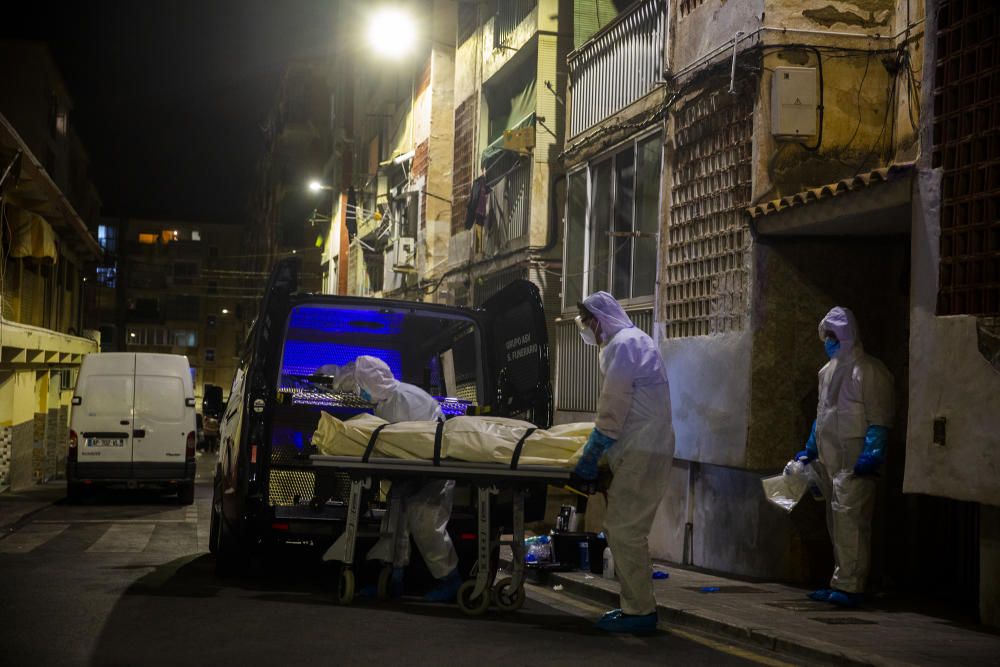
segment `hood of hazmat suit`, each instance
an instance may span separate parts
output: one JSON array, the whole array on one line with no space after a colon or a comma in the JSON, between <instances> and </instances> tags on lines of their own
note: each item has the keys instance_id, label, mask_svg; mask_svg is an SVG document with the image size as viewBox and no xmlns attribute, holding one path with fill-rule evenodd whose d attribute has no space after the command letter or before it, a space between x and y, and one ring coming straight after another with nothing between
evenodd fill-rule
<instances>
[{"instance_id":1,"label":"hood of hazmat suit","mask_svg":"<svg viewBox=\"0 0 1000 667\"><path fill-rule=\"evenodd\" d=\"M597 406L596 429L617 441L608 451L607 456L614 475L609 491L605 527L615 560L616 574L621 584L621 608L626 615L647 615L656 610L651 577L651 566L647 540L657 508L664 494L674 452L669 386L663 361L653 340L633 324L618 302L607 292L597 292L587 297L582 303L599 321L603 346L600 352L600 367L603 379Z\"/></svg>"},{"instance_id":2,"label":"hood of hazmat suit","mask_svg":"<svg viewBox=\"0 0 1000 667\"><path fill-rule=\"evenodd\" d=\"M815 430L818 459L812 463L820 487L827 500L827 523L834 549L835 568L830 587L850 593L863 593L869 569L871 521L875 498L875 478L854 474L854 466L864 449L866 433L871 426L891 427L894 414L893 379L887 368L878 360L865 353L854 314L848 308L834 307L819 323L819 338L824 340L826 331L834 332L842 347L818 373L819 395Z\"/></svg>"},{"instance_id":3,"label":"hood of hazmat suit","mask_svg":"<svg viewBox=\"0 0 1000 667\"><path fill-rule=\"evenodd\" d=\"M370 356L359 356L355 362L355 378L360 388L368 392L376 404L375 415L391 423L403 421L426 421L443 420L444 416L437 401L421 388L396 380L387 364L380 359Z\"/></svg>"}]
</instances>

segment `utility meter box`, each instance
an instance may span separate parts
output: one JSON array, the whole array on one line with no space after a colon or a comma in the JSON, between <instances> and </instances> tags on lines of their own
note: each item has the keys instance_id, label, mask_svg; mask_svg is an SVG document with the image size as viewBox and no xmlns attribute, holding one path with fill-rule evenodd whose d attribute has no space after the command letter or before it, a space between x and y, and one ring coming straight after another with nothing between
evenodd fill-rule
<instances>
[{"instance_id":1,"label":"utility meter box","mask_svg":"<svg viewBox=\"0 0 1000 667\"><path fill-rule=\"evenodd\" d=\"M397 270L413 269L415 266L415 239L411 237L400 237L395 240L395 254L393 268Z\"/></svg>"},{"instance_id":2,"label":"utility meter box","mask_svg":"<svg viewBox=\"0 0 1000 667\"><path fill-rule=\"evenodd\" d=\"M817 69L810 67L779 67L774 70L772 81L771 108L771 120L772 134L779 137L790 138L799 136L804 137L817 134Z\"/></svg>"}]
</instances>

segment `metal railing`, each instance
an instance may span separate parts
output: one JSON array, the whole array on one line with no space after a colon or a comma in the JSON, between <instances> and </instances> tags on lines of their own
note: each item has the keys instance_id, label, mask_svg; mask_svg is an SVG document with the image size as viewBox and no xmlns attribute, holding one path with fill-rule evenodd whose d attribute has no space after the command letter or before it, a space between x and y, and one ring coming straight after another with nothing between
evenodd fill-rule
<instances>
[{"instance_id":1,"label":"metal railing","mask_svg":"<svg viewBox=\"0 0 1000 667\"><path fill-rule=\"evenodd\" d=\"M537 0L501 0L496 3L496 10L494 26L494 40L493 47L497 48L507 43L523 19L527 17L537 4Z\"/></svg>"},{"instance_id":2,"label":"metal railing","mask_svg":"<svg viewBox=\"0 0 1000 667\"><path fill-rule=\"evenodd\" d=\"M662 78L663 53L666 31L666 3L662 0L645 0L617 18L590 40L568 56L571 98L570 135L574 136L592 127L651 91Z\"/></svg>"},{"instance_id":3,"label":"metal railing","mask_svg":"<svg viewBox=\"0 0 1000 667\"><path fill-rule=\"evenodd\" d=\"M501 164L489 170L488 177L493 173L505 173L504 177L492 185L492 195L495 199L490 203L494 208L489 217L484 231L483 254L490 256L526 245L530 227L530 198L532 161L509 153L500 160ZM508 171L502 171L504 165L510 165Z\"/></svg>"}]
</instances>

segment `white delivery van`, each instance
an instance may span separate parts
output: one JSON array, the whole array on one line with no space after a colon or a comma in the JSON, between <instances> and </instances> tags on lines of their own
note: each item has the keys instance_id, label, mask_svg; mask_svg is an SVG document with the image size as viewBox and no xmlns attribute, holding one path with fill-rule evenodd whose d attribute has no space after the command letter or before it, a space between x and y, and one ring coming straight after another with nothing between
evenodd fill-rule
<instances>
[{"instance_id":1,"label":"white delivery van","mask_svg":"<svg viewBox=\"0 0 1000 667\"><path fill-rule=\"evenodd\" d=\"M193 503L195 471L196 417L193 384L189 365L186 356L154 353L99 353L87 355L83 360L73 398L67 470L68 496L73 500L89 485L155 486L177 491L180 501L185 504Z\"/></svg>"}]
</instances>

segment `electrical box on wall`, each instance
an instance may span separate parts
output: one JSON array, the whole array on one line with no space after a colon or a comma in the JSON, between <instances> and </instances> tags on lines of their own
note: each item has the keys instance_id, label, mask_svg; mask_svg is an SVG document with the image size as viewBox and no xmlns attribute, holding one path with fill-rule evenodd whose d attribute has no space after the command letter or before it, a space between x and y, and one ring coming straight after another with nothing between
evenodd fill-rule
<instances>
[{"instance_id":1,"label":"electrical box on wall","mask_svg":"<svg viewBox=\"0 0 1000 667\"><path fill-rule=\"evenodd\" d=\"M772 135L785 138L804 137L817 134L817 69L809 67L780 67L775 69L772 79L771 112Z\"/></svg>"},{"instance_id":2,"label":"electrical box on wall","mask_svg":"<svg viewBox=\"0 0 1000 667\"><path fill-rule=\"evenodd\" d=\"M393 265L394 270L400 270L413 269L415 266L415 240L411 237L400 237L395 240L395 255Z\"/></svg>"}]
</instances>

